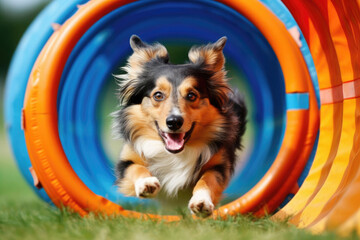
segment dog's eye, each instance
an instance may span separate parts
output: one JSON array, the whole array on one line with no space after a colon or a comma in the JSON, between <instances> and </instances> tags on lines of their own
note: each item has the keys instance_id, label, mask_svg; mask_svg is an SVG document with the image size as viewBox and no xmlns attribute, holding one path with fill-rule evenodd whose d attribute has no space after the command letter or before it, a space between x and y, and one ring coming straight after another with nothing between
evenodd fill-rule
<instances>
[{"instance_id":1,"label":"dog's eye","mask_svg":"<svg viewBox=\"0 0 360 240\"><path fill-rule=\"evenodd\" d=\"M155 92L153 96L154 100L156 101L160 101L164 100L164 94L163 93L158 91L159 92Z\"/></svg>"},{"instance_id":2,"label":"dog's eye","mask_svg":"<svg viewBox=\"0 0 360 240\"><path fill-rule=\"evenodd\" d=\"M186 97L186 99L193 102L194 101L197 99L197 95L195 93L191 92L189 92Z\"/></svg>"}]
</instances>

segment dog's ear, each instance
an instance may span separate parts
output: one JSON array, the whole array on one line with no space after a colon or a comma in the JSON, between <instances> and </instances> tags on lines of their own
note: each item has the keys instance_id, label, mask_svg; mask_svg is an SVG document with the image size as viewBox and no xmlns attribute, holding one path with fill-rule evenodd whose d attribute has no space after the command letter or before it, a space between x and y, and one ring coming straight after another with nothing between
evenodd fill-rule
<instances>
[{"instance_id":1,"label":"dog's ear","mask_svg":"<svg viewBox=\"0 0 360 240\"><path fill-rule=\"evenodd\" d=\"M191 48L188 55L191 62L198 65L202 68L208 72L211 77L207 81L207 86L209 97L211 104L221 111L228 101L228 93L231 91L227 83L226 72L224 68L225 60L223 53L223 51L227 38L226 37L222 37L214 43L209 43L211 44Z\"/></svg>"},{"instance_id":2,"label":"dog's ear","mask_svg":"<svg viewBox=\"0 0 360 240\"><path fill-rule=\"evenodd\" d=\"M197 64L204 64L206 69L215 72L221 71L223 68L225 63L225 59L223 53L223 49L228 38L224 36L218 40L214 43L209 43L211 44L191 48L188 54L188 56L191 62Z\"/></svg>"},{"instance_id":3,"label":"dog's ear","mask_svg":"<svg viewBox=\"0 0 360 240\"><path fill-rule=\"evenodd\" d=\"M128 60L129 65L132 67L136 67L141 66L147 62L152 61L150 60L156 59L162 62L167 63L169 60L167 49L162 45L160 43L156 43L151 45L144 42L136 35L132 35L130 39L130 45L132 49L134 52L133 53Z\"/></svg>"},{"instance_id":4,"label":"dog's ear","mask_svg":"<svg viewBox=\"0 0 360 240\"><path fill-rule=\"evenodd\" d=\"M122 102L126 103L133 100L138 95L139 86L144 86L140 79L140 77L144 69L145 64L151 61L156 61L160 63L169 63L169 58L168 53L165 47L159 43L151 44L144 42L136 35L132 35L130 39L130 45L134 53L128 58L126 66L121 69L125 71L125 74L113 75L120 81L118 82L120 89L119 96ZM137 101L141 101L138 98Z\"/></svg>"},{"instance_id":5,"label":"dog's ear","mask_svg":"<svg viewBox=\"0 0 360 240\"><path fill-rule=\"evenodd\" d=\"M130 39L130 45L133 51L136 51L142 48L150 47L149 46L148 44L143 42L140 38L140 37L136 35L132 35Z\"/></svg>"},{"instance_id":6,"label":"dog's ear","mask_svg":"<svg viewBox=\"0 0 360 240\"><path fill-rule=\"evenodd\" d=\"M138 78L139 74L141 74L145 64L153 60L158 61L162 63L168 63L169 59L168 53L166 48L162 45L160 43L156 43L151 45L142 41L137 35L132 35L130 39L130 45L134 53L128 58L127 66L122 69L127 72L127 80L134 80Z\"/></svg>"}]
</instances>

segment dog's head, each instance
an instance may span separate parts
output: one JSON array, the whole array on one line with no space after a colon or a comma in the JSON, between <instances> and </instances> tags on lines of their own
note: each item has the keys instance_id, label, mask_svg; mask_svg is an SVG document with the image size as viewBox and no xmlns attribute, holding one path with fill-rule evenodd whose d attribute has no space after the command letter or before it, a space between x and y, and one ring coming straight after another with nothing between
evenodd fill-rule
<instances>
[{"instance_id":1,"label":"dog's head","mask_svg":"<svg viewBox=\"0 0 360 240\"><path fill-rule=\"evenodd\" d=\"M223 118L221 114L223 107L228 100L229 87L226 80L224 67L225 59L222 51L227 40L224 36L214 43L191 48L188 54L190 63L176 65L169 63L169 57L166 48L158 43L152 45L145 43L137 36L133 35L130 40L131 49L135 52L129 57L127 66L123 68L127 74L116 76L121 79L120 86L120 98L126 110L127 119L125 123L129 135L127 139L134 140L137 136L144 135L153 138L160 138L164 143L167 150L172 153L182 152L186 143L194 145L208 142L216 136L223 124Z\"/></svg>"}]
</instances>

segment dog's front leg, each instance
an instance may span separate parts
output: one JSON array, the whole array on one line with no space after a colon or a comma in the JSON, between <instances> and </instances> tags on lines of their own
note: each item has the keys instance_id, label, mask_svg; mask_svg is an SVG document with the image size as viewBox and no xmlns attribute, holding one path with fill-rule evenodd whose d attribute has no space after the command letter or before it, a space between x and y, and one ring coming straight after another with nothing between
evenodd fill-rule
<instances>
[{"instance_id":1,"label":"dog's front leg","mask_svg":"<svg viewBox=\"0 0 360 240\"><path fill-rule=\"evenodd\" d=\"M146 167L143 160L134 152L130 146L126 145L124 147L121 155L121 159L130 159L128 160L120 160L116 167L117 177L117 183L120 192L127 196L135 196L143 198L150 198L156 196L160 189L160 182L156 177L152 176L150 172Z\"/></svg>"},{"instance_id":2,"label":"dog's front leg","mask_svg":"<svg viewBox=\"0 0 360 240\"><path fill-rule=\"evenodd\" d=\"M229 162L223 161L222 154L220 153L213 158L205 168L204 173L196 184L193 190L193 195L189 202L188 206L192 213L198 216L203 217L207 217L211 215L214 209L214 207L220 200L223 192L229 182L231 165L229 167Z\"/></svg>"}]
</instances>

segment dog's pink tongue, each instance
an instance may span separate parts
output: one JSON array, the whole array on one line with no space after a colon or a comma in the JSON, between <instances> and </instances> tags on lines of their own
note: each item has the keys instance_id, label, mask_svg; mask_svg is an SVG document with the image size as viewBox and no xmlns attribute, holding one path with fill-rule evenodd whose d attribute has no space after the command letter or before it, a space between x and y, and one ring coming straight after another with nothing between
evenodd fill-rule
<instances>
[{"instance_id":1,"label":"dog's pink tongue","mask_svg":"<svg viewBox=\"0 0 360 240\"><path fill-rule=\"evenodd\" d=\"M183 148L185 140L184 142L184 139L185 133L165 133L165 142L167 149L173 151L177 151Z\"/></svg>"}]
</instances>

